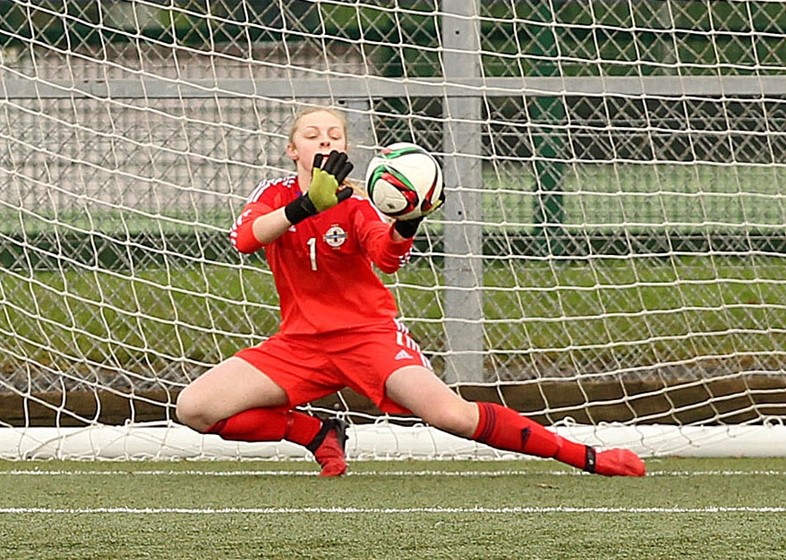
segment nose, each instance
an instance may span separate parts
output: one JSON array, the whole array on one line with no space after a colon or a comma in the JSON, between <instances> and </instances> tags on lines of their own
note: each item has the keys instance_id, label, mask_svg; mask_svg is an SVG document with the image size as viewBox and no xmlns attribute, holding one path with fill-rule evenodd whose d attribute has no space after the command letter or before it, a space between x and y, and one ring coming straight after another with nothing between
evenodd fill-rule
<instances>
[{"instance_id":1,"label":"nose","mask_svg":"<svg viewBox=\"0 0 786 560\"><path fill-rule=\"evenodd\" d=\"M329 146L330 144L330 139L326 137L327 138L322 138L320 142L320 146L325 147Z\"/></svg>"}]
</instances>

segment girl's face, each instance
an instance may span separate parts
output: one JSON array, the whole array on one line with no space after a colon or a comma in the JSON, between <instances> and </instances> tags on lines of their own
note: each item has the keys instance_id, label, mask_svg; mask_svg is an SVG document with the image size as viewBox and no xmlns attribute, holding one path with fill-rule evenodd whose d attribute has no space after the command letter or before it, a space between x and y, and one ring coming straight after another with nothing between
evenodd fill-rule
<instances>
[{"instance_id":1,"label":"girl's face","mask_svg":"<svg viewBox=\"0 0 786 560\"><path fill-rule=\"evenodd\" d=\"M306 114L300 117L296 123L290 142L287 147L287 154L296 163L298 170L310 174L312 170L312 164L315 154L320 153L326 156L333 150L341 152L346 151L347 147L345 124L339 117L327 111L320 110Z\"/></svg>"}]
</instances>

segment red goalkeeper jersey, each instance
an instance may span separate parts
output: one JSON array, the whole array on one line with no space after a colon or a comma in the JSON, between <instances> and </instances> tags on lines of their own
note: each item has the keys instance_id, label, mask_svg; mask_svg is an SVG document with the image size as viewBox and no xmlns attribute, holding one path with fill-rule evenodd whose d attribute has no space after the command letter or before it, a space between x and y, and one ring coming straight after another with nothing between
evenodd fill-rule
<instances>
[{"instance_id":1,"label":"red goalkeeper jersey","mask_svg":"<svg viewBox=\"0 0 786 560\"><path fill-rule=\"evenodd\" d=\"M281 331L290 334L316 334L378 323L395 317L398 313L394 298L371 267L372 263L385 273L394 273L408 258L414 241L410 239L398 243L391 238L392 228L366 198L354 196L336 206L300 222L271 243L263 245L252 234L252 224L255 218L286 205L301 195L296 176L259 183L230 232L231 243L242 253L253 253L263 247L279 294L281 314Z\"/></svg>"}]
</instances>

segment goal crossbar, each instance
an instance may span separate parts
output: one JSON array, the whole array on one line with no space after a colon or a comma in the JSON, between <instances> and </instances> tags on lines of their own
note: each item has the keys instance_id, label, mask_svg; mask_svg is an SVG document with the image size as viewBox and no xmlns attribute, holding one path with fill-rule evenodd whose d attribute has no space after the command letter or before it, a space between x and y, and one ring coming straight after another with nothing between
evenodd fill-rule
<instances>
[{"instance_id":1,"label":"goal crossbar","mask_svg":"<svg viewBox=\"0 0 786 560\"><path fill-rule=\"evenodd\" d=\"M534 97L549 96L658 96L662 97L701 96L786 96L786 76L667 76L634 77L539 77L457 78L448 83L441 79L418 78L406 80L371 77L364 78L361 88L354 77L303 78L297 79L297 87L304 97L355 99L416 97L507 97L521 95ZM180 99L257 97L268 98L291 98L292 80L282 78L259 80L236 79L179 81L151 76L141 76L137 79L126 79L78 81L42 81L19 77L3 80L4 95L11 99L32 99L87 98L106 99L143 98Z\"/></svg>"}]
</instances>

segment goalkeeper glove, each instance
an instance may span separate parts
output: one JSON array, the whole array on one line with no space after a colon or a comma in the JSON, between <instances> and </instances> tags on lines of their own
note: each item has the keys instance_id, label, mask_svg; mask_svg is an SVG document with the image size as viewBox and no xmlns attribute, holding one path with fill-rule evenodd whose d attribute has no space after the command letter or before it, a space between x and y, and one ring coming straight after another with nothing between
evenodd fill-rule
<instances>
[{"instance_id":1,"label":"goalkeeper glove","mask_svg":"<svg viewBox=\"0 0 786 560\"><path fill-rule=\"evenodd\" d=\"M444 203L445 199L445 192L443 190L437 202L429 209L427 213L419 217L407 220L397 220L394 224L394 229L404 238L408 239L414 237L420 224L426 216L430 215Z\"/></svg>"},{"instance_id":2,"label":"goalkeeper glove","mask_svg":"<svg viewBox=\"0 0 786 560\"><path fill-rule=\"evenodd\" d=\"M424 218L424 216L419 216L421 217L407 220L396 220L393 227L404 239L409 239L414 237L420 224Z\"/></svg>"},{"instance_id":3,"label":"goalkeeper glove","mask_svg":"<svg viewBox=\"0 0 786 560\"><path fill-rule=\"evenodd\" d=\"M312 179L308 192L285 207L285 214L289 222L294 225L309 217L330 208L347 199L352 195L352 187L344 187L340 191L339 187L355 166L349 161L346 153L333 150L322 167L323 155L319 153L315 155L312 167Z\"/></svg>"}]
</instances>

